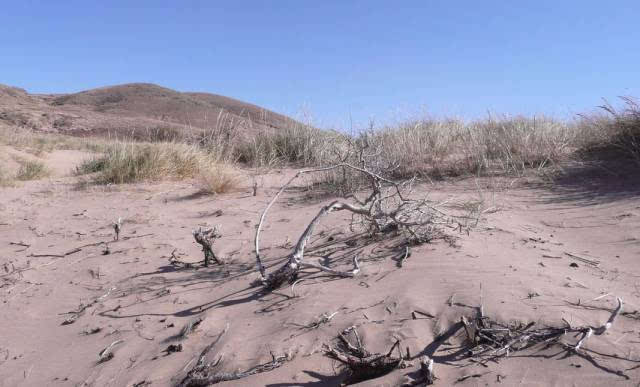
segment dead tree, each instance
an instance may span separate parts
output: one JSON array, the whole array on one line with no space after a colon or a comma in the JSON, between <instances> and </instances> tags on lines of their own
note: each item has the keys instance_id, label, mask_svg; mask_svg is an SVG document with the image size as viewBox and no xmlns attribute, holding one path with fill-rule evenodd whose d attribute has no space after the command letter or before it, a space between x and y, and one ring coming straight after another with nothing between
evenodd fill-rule
<instances>
[{"instance_id":1,"label":"dead tree","mask_svg":"<svg viewBox=\"0 0 640 387\"><path fill-rule=\"evenodd\" d=\"M222 261L218 259L214 252L212 247L216 239L220 238L221 236L217 226L216 227L203 229L201 227L198 229L193 231L193 235L196 242L202 246L202 250L204 254L204 265L205 267L209 265L209 261L212 260L218 264L222 264Z\"/></svg>"},{"instance_id":2,"label":"dead tree","mask_svg":"<svg viewBox=\"0 0 640 387\"><path fill-rule=\"evenodd\" d=\"M406 238L408 244L417 244L427 242L445 236L442 226L451 222L451 218L448 217L427 200L415 200L405 197L406 191L410 191L415 179L410 179L400 183L395 182L365 168L344 163L328 167L300 171L282 186L263 211L255 235L255 251L257 264L264 287L268 289L275 289L287 282L293 282L302 268L313 268L336 276L353 277L359 273L360 269L356 256L353 260L354 269L349 271L338 271L322 265L304 261L304 252L307 244L313 233L315 227L324 216L337 211L348 211L358 218L357 223L372 235L381 233L398 232ZM364 176L369 182L370 192L364 200L359 200L354 193L346 196L351 202L336 200L321 208L317 215L310 222L298 240L286 263L271 274L267 274L260 255L259 238L267 213L282 193L297 178L308 173L332 171L339 168L348 169Z\"/></svg>"}]
</instances>

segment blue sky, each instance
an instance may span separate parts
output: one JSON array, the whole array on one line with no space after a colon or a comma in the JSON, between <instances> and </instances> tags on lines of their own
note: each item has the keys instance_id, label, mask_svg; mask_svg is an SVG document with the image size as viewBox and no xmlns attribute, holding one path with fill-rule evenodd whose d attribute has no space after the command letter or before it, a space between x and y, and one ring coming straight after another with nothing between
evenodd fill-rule
<instances>
[{"instance_id":1,"label":"blue sky","mask_svg":"<svg viewBox=\"0 0 640 387\"><path fill-rule=\"evenodd\" d=\"M3 1L0 17L0 82L25 88L31 92L73 92L101 86L133 82L150 82L183 91L205 91L238 98L290 115L309 111L319 126L345 127L351 117L358 127L371 119L381 123L424 113L472 118L485 116L488 111L499 113L548 114L564 118L593 108L605 98L613 100L619 95L640 95L640 1L399 1L56 1Z\"/></svg>"}]
</instances>

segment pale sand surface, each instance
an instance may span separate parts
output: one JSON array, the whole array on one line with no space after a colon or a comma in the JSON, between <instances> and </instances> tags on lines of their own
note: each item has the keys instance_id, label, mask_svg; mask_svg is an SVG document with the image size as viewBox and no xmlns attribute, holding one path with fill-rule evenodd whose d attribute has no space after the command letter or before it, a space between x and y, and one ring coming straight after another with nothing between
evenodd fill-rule
<instances>
[{"instance_id":1,"label":"pale sand surface","mask_svg":"<svg viewBox=\"0 0 640 387\"><path fill-rule=\"evenodd\" d=\"M456 385L556 386L636 386L640 378L640 311L640 279L640 196L623 191L604 194L557 189L516 181L507 189L495 189L509 184L488 180L469 180L420 186L414 194L429 192L432 199L461 203L483 196L487 211L472 232L459 234L455 247L443 241L416 247L400 269L393 241L355 235L349 229L349 215L334 213L317 228L307 259L320 259L336 268L350 268L349 253L360 248L362 274L355 278L333 278L308 270L296 286L294 298L290 286L262 296L251 284L256 277L252 240L260 212L291 171L264 175L257 197L251 195L250 183L237 192L214 196L201 196L190 182L127 185L115 187L78 187L76 177L65 177L85 154L50 154L47 158L56 171L55 177L0 189L0 386L130 386L146 381L157 387L176 384L194 364L196 356L228 326L228 330L210 353L211 361L223 354L221 370L245 369L271 360L271 354L290 353L294 359L273 371L225 384L253 386L332 386L345 379L337 363L322 354L322 343L331 343L342 329L355 325L369 350L385 353L398 338L413 356L426 354L435 359L436 385L451 385L465 375L476 375ZM518 352L482 367L454 354L465 337L462 331L441 342L433 340L479 304L481 285L485 314L496 320L562 325L562 318L574 325L598 325L607 319L617 297L623 298L625 315L619 316L611 330L586 342L597 362L565 355L561 348ZM308 222L328 199L311 199L299 190L290 190L272 210L263 235L264 254L270 266L284 259ZM172 252L184 262L199 262L203 255L191 234L193 228L220 224L224 236L215 243L216 251L227 263L223 266L182 268L169 263ZM361 384L378 386L396 386L419 368L416 360L413 366ZM119 339L113 359L98 365L98 352ZM192 334L179 341L176 337L183 326L194 319L203 319ZM73 324L62 325L70 312L97 299ZM114 243L111 223L122 216L124 223L120 240ZM331 321L314 329L302 328L322 316L337 312ZM569 258L566 252L602 262L597 268ZM427 311L436 318L412 319L413 310ZM182 344L183 351L169 354L163 352L170 344ZM85 246L107 241L111 254L103 255L104 245ZM38 255L63 255L80 246L80 250L63 257Z\"/></svg>"}]
</instances>

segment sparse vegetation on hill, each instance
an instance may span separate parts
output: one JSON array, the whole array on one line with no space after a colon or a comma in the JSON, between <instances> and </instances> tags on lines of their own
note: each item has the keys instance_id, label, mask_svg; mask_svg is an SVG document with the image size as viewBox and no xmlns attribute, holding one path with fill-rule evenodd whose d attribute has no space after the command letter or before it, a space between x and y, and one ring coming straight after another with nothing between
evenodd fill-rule
<instances>
[{"instance_id":1,"label":"sparse vegetation on hill","mask_svg":"<svg viewBox=\"0 0 640 387\"><path fill-rule=\"evenodd\" d=\"M227 118L224 123L233 125L237 122L243 122L245 131L254 132L265 130L276 130L291 125L294 121L287 117L252 104L219 95L204 93L184 93L152 84L134 83L94 89L72 94L52 95L32 95L21 89L0 85L0 123L30 129L71 134L109 137L114 136L123 139L149 140L146 136L154 136L156 132L174 135L178 132L180 139L222 124L219 120L221 114L225 114ZM166 138L162 140L176 140L176 137Z\"/></svg>"},{"instance_id":2,"label":"sparse vegetation on hill","mask_svg":"<svg viewBox=\"0 0 640 387\"><path fill-rule=\"evenodd\" d=\"M79 150L86 150L96 152L102 151L107 141L97 138L88 138L71 136L52 133L46 133L18 127L6 127L0 126L0 143L14 147L35 155L39 155L56 150L72 149Z\"/></svg>"},{"instance_id":3,"label":"sparse vegetation on hill","mask_svg":"<svg viewBox=\"0 0 640 387\"><path fill-rule=\"evenodd\" d=\"M208 117L209 126L205 129L193 128L189 130L170 125L160 125L141 130L105 132L107 139L53 135L18 127L0 129L0 141L36 155L56 149L75 149L90 150L105 155L87 162L79 168L79 173L98 172L101 183L121 183L168 178L200 177L206 186L217 192L230 184L227 167L219 169L217 165L238 163L252 168L325 166L348 162L353 165L368 164L391 178L399 179L414 176L433 179L462 176L519 175L528 170L555 166L567 160L593 160L630 159L640 164L640 109L634 99L624 98L625 107L618 109L609 104L603 106L604 114L589 114L571 122L561 121L547 117L493 116L481 120L437 119L425 118L379 128L372 127L355 135L319 129L279 116L277 129L262 116L260 120L264 125L258 131L252 117L259 113L255 108L247 117L241 116L240 102L223 97L199 93L180 93L153 85L134 84L100 89L52 98L50 103L57 106L104 106L98 110L128 116L133 111L141 111L146 116L164 111L176 118L175 108L165 104L176 99L205 109L198 100L206 100L208 104L237 102L231 111L215 110ZM335 192L345 194L358 189L363 178L352 171L337 169L325 173L315 181ZM18 89L3 88L4 98L35 98ZM163 102L153 106L154 97ZM375 150L375 154L356 150ZM204 176L197 171L206 171Z\"/></svg>"}]
</instances>

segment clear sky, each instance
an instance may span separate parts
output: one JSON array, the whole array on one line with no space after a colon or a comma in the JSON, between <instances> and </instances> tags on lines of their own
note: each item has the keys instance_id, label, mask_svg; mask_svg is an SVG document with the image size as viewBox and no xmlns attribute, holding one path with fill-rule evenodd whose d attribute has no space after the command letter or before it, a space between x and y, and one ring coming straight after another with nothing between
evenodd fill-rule
<instances>
[{"instance_id":1,"label":"clear sky","mask_svg":"<svg viewBox=\"0 0 640 387\"><path fill-rule=\"evenodd\" d=\"M302 110L310 112L319 126L345 126L351 116L358 125L373 118L380 123L426 111L436 115L455 115L469 118L483 116L488 110L498 113L544 113L564 117L593 108L605 98L613 100L619 95L640 95L640 1L568 1L473 1L326 1L157 1L51 1L5 0L0 5L0 83L22 87L31 92L73 92L101 86L133 82L150 82L183 91L204 91L230 96L294 116Z\"/></svg>"}]
</instances>

